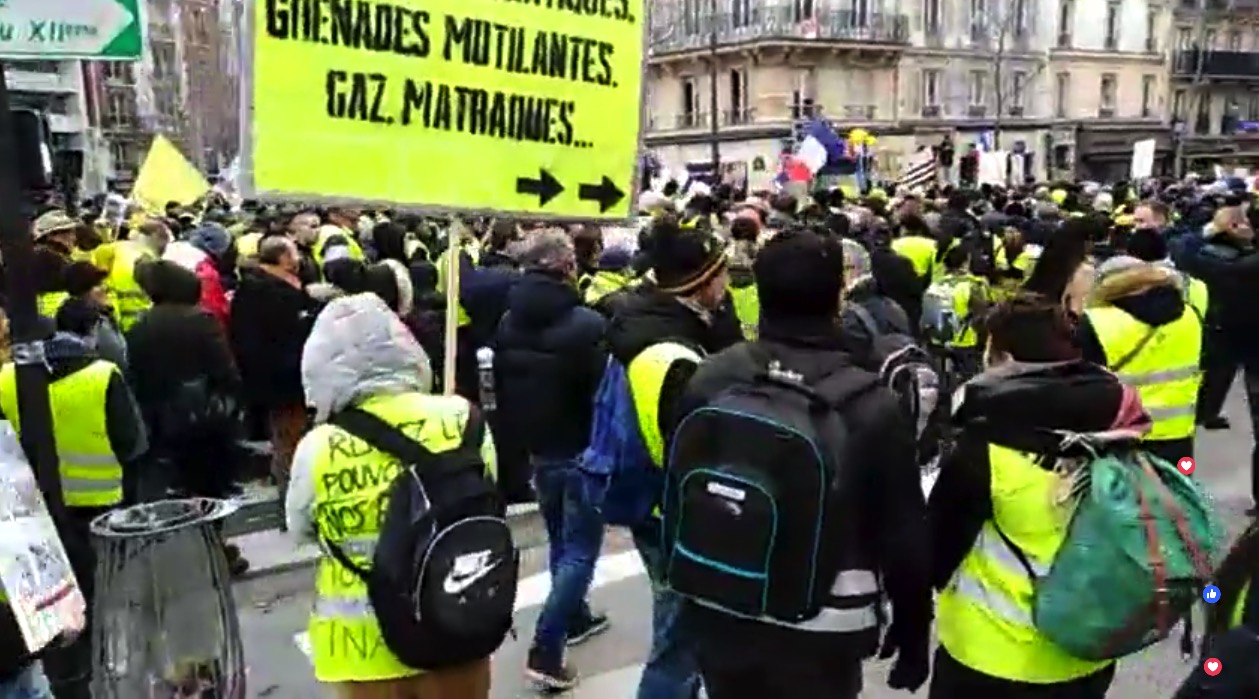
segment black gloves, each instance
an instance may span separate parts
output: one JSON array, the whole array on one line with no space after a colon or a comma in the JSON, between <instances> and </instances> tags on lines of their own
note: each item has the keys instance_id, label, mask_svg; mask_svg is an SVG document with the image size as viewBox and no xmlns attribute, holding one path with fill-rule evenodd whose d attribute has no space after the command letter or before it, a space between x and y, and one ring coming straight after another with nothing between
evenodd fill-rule
<instances>
[{"instance_id":1,"label":"black gloves","mask_svg":"<svg viewBox=\"0 0 1259 699\"><path fill-rule=\"evenodd\" d=\"M888 686L893 689L915 692L927 681L930 672L929 649L929 633L922 631L916 633L911 630L902 628L894 622L889 628L885 636L878 656L881 661L896 656L888 678Z\"/></svg>"}]
</instances>

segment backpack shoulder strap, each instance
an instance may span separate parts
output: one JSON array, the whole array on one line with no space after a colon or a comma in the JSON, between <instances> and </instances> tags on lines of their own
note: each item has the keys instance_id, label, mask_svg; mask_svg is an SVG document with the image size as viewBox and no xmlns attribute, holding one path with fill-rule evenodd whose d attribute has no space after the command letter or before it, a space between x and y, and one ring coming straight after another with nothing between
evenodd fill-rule
<instances>
[{"instance_id":1,"label":"backpack shoulder strap","mask_svg":"<svg viewBox=\"0 0 1259 699\"><path fill-rule=\"evenodd\" d=\"M1117 373L1134 359L1145 348L1158 332L1159 326L1150 326L1149 329L1137 344L1128 352L1121 357L1110 369L1113 372Z\"/></svg>"},{"instance_id":2,"label":"backpack shoulder strap","mask_svg":"<svg viewBox=\"0 0 1259 699\"><path fill-rule=\"evenodd\" d=\"M430 458L433 453L417 441L411 439L399 430L382 419L366 411L356 408L349 408L338 413L331 419L330 423L361 439L377 450L395 457L407 464L420 463Z\"/></svg>"},{"instance_id":3,"label":"backpack shoulder strap","mask_svg":"<svg viewBox=\"0 0 1259 699\"><path fill-rule=\"evenodd\" d=\"M396 457L405 464L414 465L424 464L428 469L435 468L434 453L419 442L408 437L400 430L379 417L358 408L349 408L338 413L331 419L330 423L363 440L377 450ZM474 406L470 406L470 411L462 432L461 443L457 451L478 453L484 437L484 422L479 410ZM365 582L370 580L371 569L355 563L340 546L321 536L324 548L330 556Z\"/></svg>"},{"instance_id":4,"label":"backpack shoulder strap","mask_svg":"<svg viewBox=\"0 0 1259 699\"><path fill-rule=\"evenodd\" d=\"M878 325L872 314L861 303L852 303L848 306L859 322L871 336L872 339L877 338L882 334L879 329Z\"/></svg>"},{"instance_id":5,"label":"backpack shoulder strap","mask_svg":"<svg viewBox=\"0 0 1259 699\"><path fill-rule=\"evenodd\" d=\"M330 422L353 435L363 440L376 449L396 457L408 464L421 464L432 458L435 454L419 442L407 436L400 430L379 417L357 408L351 408L337 413ZM484 438L485 424L480 412L475 406L471 406L461 434L460 450L478 451Z\"/></svg>"},{"instance_id":6,"label":"backpack shoulder strap","mask_svg":"<svg viewBox=\"0 0 1259 699\"><path fill-rule=\"evenodd\" d=\"M816 391L826 402L831 409L842 412L844 408L856 399L879 386L883 385L879 375L852 367L846 367L817 380L814 386Z\"/></svg>"}]
</instances>

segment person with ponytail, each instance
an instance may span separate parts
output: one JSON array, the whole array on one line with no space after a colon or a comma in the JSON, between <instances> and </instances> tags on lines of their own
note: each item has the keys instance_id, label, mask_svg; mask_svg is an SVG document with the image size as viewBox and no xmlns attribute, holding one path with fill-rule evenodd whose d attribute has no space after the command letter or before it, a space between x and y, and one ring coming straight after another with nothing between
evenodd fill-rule
<instances>
[{"instance_id":1,"label":"person with ponytail","mask_svg":"<svg viewBox=\"0 0 1259 699\"><path fill-rule=\"evenodd\" d=\"M1206 632L1200 661L1175 694L1173 699L1250 699L1259 695L1259 643L1259 520L1252 519L1216 571L1212 584L1219 589L1220 601L1206 607ZM1225 669L1213 677L1206 673L1204 665L1209 659L1219 662Z\"/></svg>"},{"instance_id":2,"label":"person with ponytail","mask_svg":"<svg viewBox=\"0 0 1259 699\"><path fill-rule=\"evenodd\" d=\"M934 660L929 699L1024 698L1053 696L1074 699L1103 699L1114 678L1114 661L1095 662L1074 657L1042 635L1032 620L1033 591L1024 573L1004 563L1014 545L1034 564L1049 566L1064 540L1067 520L1052 497L1062 484L1054 459L1037 458L1058 449L1057 431L1086 434L1121 429L1143 432L1150 427L1137 395L1104 368L1082 359L1074 341L1074 324L1059 297L1022 293L997 305L986 318L985 371L962 386L954 400L953 420L959 431L955 449L945 456L928 503L928 529L932 532L933 584L938 591L936 620L940 644Z\"/></svg>"}]
</instances>

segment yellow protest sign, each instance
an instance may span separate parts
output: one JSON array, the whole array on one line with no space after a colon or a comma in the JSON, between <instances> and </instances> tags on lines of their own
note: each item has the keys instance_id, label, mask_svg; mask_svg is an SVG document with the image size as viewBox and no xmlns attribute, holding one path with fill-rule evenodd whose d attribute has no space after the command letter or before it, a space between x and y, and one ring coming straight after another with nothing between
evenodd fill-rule
<instances>
[{"instance_id":1,"label":"yellow protest sign","mask_svg":"<svg viewBox=\"0 0 1259 699\"><path fill-rule=\"evenodd\" d=\"M164 213L166 204L173 201L181 205L189 205L195 202L210 189L210 184L198 169L186 159L172 142L162 135L156 135L133 184L132 197L146 210L153 213Z\"/></svg>"},{"instance_id":2,"label":"yellow protest sign","mask_svg":"<svg viewBox=\"0 0 1259 699\"><path fill-rule=\"evenodd\" d=\"M532 216L602 219L628 218L639 149L645 13L643 0L401 0L260 0L247 15L247 81L242 108L242 183L246 197L393 206L406 209L518 213Z\"/></svg>"}]
</instances>

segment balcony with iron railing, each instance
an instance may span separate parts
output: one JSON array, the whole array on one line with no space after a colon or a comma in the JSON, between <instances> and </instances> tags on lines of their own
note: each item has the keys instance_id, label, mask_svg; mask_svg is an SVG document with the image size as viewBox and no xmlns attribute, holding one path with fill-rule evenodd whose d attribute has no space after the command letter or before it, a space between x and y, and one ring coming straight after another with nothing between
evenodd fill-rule
<instances>
[{"instance_id":1,"label":"balcony with iron railing","mask_svg":"<svg viewBox=\"0 0 1259 699\"><path fill-rule=\"evenodd\" d=\"M1259 11L1259 0L1176 0L1174 7L1175 12L1182 14L1190 14L1200 12L1214 13L1237 12L1252 12Z\"/></svg>"},{"instance_id":2,"label":"balcony with iron railing","mask_svg":"<svg viewBox=\"0 0 1259 699\"><path fill-rule=\"evenodd\" d=\"M790 7L756 7L745 13L719 13L715 17L709 13L689 13L681 6L666 6L652 11L649 38L649 48L653 56L708 49L715 30L718 47L725 47L771 43L790 43L815 42L828 45L843 44L901 47L908 43L909 29L908 17L902 14L850 11L823 11L806 18Z\"/></svg>"},{"instance_id":3,"label":"balcony with iron railing","mask_svg":"<svg viewBox=\"0 0 1259 699\"><path fill-rule=\"evenodd\" d=\"M729 109L722 111L721 126L731 127L749 125L755 122L756 118L756 108L745 107L738 109Z\"/></svg>"},{"instance_id":4,"label":"balcony with iron railing","mask_svg":"<svg viewBox=\"0 0 1259 699\"><path fill-rule=\"evenodd\" d=\"M1259 80L1259 52L1247 51L1203 51L1199 49L1176 51L1173 56L1172 69L1173 75L1184 78L1202 77L1208 79Z\"/></svg>"}]
</instances>

